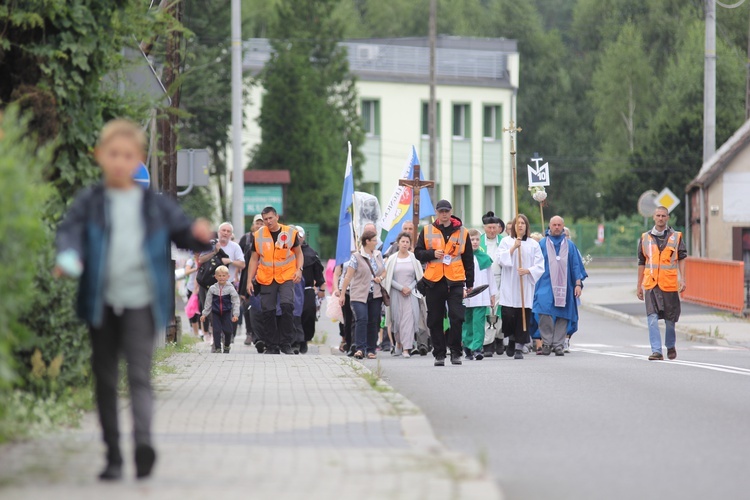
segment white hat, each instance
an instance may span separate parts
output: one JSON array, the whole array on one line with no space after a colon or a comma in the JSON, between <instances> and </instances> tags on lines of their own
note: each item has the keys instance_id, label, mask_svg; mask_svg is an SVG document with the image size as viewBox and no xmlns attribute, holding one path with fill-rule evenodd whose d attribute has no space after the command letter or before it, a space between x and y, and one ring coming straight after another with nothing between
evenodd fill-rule
<instances>
[{"instance_id":1,"label":"white hat","mask_svg":"<svg viewBox=\"0 0 750 500\"><path fill-rule=\"evenodd\" d=\"M257 214L257 216L256 214L253 220L253 222L260 220L262 220L262 216L261 214Z\"/></svg>"},{"instance_id":2,"label":"white hat","mask_svg":"<svg viewBox=\"0 0 750 500\"><path fill-rule=\"evenodd\" d=\"M304 238L306 233L305 232L304 228L301 226L296 226L297 232L299 233L300 237Z\"/></svg>"}]
</instances>

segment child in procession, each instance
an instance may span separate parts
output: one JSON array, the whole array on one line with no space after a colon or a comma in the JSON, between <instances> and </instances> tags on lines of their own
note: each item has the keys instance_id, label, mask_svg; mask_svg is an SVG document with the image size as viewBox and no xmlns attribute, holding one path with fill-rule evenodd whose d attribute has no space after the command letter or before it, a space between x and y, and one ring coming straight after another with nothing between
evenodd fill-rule
<instances>
[{"instance_id":1,"label":"child in procession","mask_svg":"<svg viewBox=\"0 0 750 500\"><path fill-rule=\"evenodd\" d=\"M483 360L483 345L485 334L485 323L488 307L494 307L497 291L497 287L492 270L493 259L480 248L481 233L475 229L470 229L469 234L474 255L474 287L489 285L487 289L475 296L464 300L465 310L465 318L462 328L462 339L464 351L467 360Z\"/></svg>"},{"instance_id":2,"label":"child in procession","mask_svg":"<svg viewBox=\"0 0 750 500\"><path fill-rule=\"evenodd\" d=\"M239 317L240 301L239 296L233 284L229 282L229 269L223 265L216 268L214 276L218 282L209 287L200 321L204 321L206 317L211 313L213 330L213 344L212 353L222 352L222 332L224 337L223 353L229 353L233 334L233 323L237 322Z\"/></svg>"}]
</instances>

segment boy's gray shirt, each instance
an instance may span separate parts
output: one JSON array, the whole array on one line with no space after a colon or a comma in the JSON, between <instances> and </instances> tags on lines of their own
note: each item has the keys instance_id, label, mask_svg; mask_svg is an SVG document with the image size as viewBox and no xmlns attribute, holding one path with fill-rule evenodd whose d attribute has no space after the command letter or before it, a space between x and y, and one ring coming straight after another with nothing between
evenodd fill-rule
<instances>
[{"instance_id":1,"label":"boy's gray shirt","mask_svg":"<svg viewBox=\"0 0 750 500\"><path fill-rule=\"evenodd\" d=\"M116 308L138 308L147 306L153 301L154 293L151 288L143 249L146 230L142 212L143 190L138 185L126 190L106 189L105 196L109 202L111 229L110 237L111 241L107 258L106 278L104 292L105 303Z\"/></svg>"},{"instance_id":2,"label":"boy's gray shirt","mask_svg":"<svg viewBox=\"0 0 750 500\"><path fill-rule=\"evenodd\" d=\"M202 314L203 316L207 316L212 312L213 296L221 296L230 295L232 304L232 317L239 317L240 307L240 299L238 294L233 285L228 281L221 289L218 282L209 287L206 297Z\"/></svg>"}]
</instances>

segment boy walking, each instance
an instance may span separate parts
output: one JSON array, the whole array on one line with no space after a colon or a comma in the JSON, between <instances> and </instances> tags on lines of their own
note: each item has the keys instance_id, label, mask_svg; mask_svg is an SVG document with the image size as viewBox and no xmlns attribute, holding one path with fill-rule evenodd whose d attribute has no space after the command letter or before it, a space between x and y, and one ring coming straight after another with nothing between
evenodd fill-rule
<instances>
[{"instance_id":1,"label":"boy walking","mask_svg":"<svg viewBox=\"0 0 750 500\"><path fill-rule=\"evenodd\" d=\"M92 364L99 417L107 450L105 468L98 477L103 480L121 479L123 458L120 451L117 401L118 365L121 355L126 359L134 425L136 476L141 479L149 476L157 458L151 441L151 422L153 407L150 374L155 335L158 329L165 326L170 310L172 291L167 251L170 238L178 247L201 252L209 247L210 229L206 220L191 221L173 200L142 188L134 182L133 175L145 159L146 136L138 125L126 120L113 120L103 127L94 155L103 172L103 182L80 192L58 228L56 242L58 252L54 276L80 277L77 314L89 325L92 348Z\"/></svg>"},{"instance_id":2,"label":"boy walking","mask_svg":"<svg viewBox=\"0 0 750 500\"><path fill-rule=\"evenodd\" d=\"M232 283L228 283L230 275L227 266L217 266L214 276L217 281L208 290L202 314L200 319L202 323L207 315L211 313L213 330L213 342L212 353L222 352L221 337L223 332L224 342L223 353L229 353L233 334L233 324L238 321L240 305L239 296Z\"/></svg>"}]
</instances>

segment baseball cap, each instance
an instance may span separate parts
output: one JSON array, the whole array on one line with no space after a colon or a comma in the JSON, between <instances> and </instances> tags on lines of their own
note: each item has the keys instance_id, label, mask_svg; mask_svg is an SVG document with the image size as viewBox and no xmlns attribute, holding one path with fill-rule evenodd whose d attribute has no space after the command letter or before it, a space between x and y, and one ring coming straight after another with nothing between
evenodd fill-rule
<instances>
[{"instance_id":1,"label":"baseball cap","mask_svg":"<svg viewBox=\"0 0 750 500\"><path fill-rule=\"evenodd\" d=\"M446 210L451 210L452 206L449 201L443 199L443 200L438 201L436 205L436 209L437 211Z\"/></svg>"},{"instance_id":2,"label":"baseball cap","mask_svg":"<svg viewBox=\"0 0 750 500\"><path fill-rule=\"evenodd\" d=\"M306 233L305 232L304 228L301 226L296 226L297 231L300 237L304 238Z\"/></svg>"},{"instance_id":3,"label":"baseball cap","mask_svg":"<svg viewBox=\"0 0 750 500\"><path fill-rule=\"evenodd\" d=\"M259 220L262 220L262 216L261 214L257 214L253 219L253 222L255 222Z\"/></svg>"}]
</instances>

